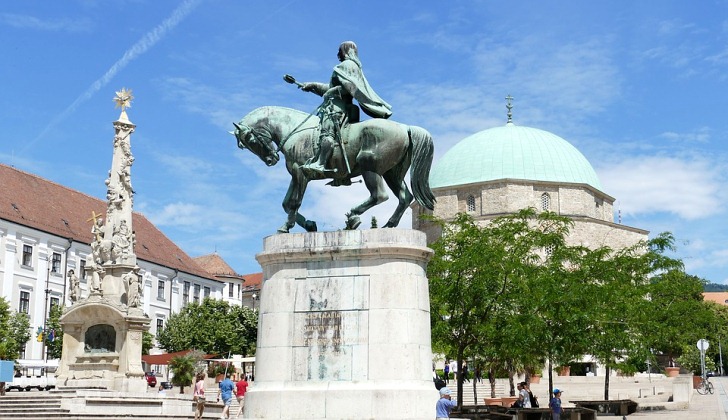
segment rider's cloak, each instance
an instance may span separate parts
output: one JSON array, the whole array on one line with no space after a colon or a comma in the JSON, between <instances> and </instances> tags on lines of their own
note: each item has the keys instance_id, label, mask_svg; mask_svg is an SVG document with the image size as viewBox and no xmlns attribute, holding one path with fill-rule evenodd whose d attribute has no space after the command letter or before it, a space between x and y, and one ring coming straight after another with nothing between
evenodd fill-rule
<instances>
[{"instance_id":1,"label":"rider's cloak","mask_svg":"<svg viewBox=\"0 0 728 420\"><path fill-rule=\"evenodd\" d=\"M375 93L369 84L359 64L350 59L345 59L334 68L334 77L337 77L344 89L355 98L364 112L372 118L388 118L392 115L391 106Z\"/></svg>"}]
</instances>

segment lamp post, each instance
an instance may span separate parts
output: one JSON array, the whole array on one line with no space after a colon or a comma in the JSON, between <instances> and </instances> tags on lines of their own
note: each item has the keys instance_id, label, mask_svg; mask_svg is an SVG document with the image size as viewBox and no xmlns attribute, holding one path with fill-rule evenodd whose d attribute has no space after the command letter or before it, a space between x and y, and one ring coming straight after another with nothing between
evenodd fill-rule
<instances>
[{"instance_id":1,"label":"lamp post","mask_svg":"<svg viewBox=\"0 0 728 420\"><path fill-rule=\"evenodd\" d=\"M253 310L256 311L256 302L259 296L255 293L253 293L251 297L252 297L253 305Z\"/></svg>"}]
</instances>

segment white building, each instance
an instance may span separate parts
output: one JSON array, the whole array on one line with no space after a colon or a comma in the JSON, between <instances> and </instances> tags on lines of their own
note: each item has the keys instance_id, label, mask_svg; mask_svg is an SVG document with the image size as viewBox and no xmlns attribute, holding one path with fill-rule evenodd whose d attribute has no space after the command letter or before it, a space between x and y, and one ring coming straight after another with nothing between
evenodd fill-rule
<instances>
[{"instance_id":1,"label":"white building","mask_svg":"<svg viewBox=\"0 0 728 420\"><path fill-rule=\"evenodd\" d=\"M91 232L92 213L103 214L106 210L107 202L0 163L0 282L0 294L10 302L12 309L29 314L32 333L44 325L52 305L69 305L67 272L72 269L81 280L82 297L88 295L88 285L81 273L85 273L84 266L91 253L90 245L93 239ZM207 271L191 258L141 214L135 212L132 217L136 243L134 248L143 281L143 310L152 320L150 332L156 335L156 331L164 326L171 313L175 313L188 302L199 301L205 297L223 299L226 283ZM20 358L39 359L44 357L43 343L36 341L33 335Z\"/></svg>"}]
</instances>

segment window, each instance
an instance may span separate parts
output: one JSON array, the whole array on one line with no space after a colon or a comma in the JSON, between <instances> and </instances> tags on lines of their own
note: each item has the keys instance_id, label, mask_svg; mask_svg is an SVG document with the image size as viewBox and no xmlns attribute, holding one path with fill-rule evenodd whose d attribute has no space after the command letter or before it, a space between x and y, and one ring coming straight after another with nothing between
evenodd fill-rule
<instances>
[{"instance_id":1,"label":"window","mask_svg":"<svg viewBox=\"0 0 728 420\"><path fill-rule=\"evenodd\" d=\"M469 195L467 198L466 203L467 201L467 211L469 212L473 212L476 210L475 203L475 198L473 195Z\"/></svg>"},{"instance_id":2,"label":"window","mask_svg":"<svg viewBox=\"0 0 728 420\"><path fill-rule=\"evenodd\" d=\"M204 287L204 298L206 298L210 297L210 293L211 291L209 287Z\"/></svg>"},{"instance_id":3,"label":"window","mask_svg":"<svg viewBox=\"0 0 728 420\"><path fill-rule=\"evenodd\" d=\"M228 288L229 286L228 293L229 297L232 298L234 297L234 283L230 282L232 283L228 283Z\"/></svg>"},{"instance_id":4,"label":"window","mask_svg":"<svg viewBox=\"0 0 728 420\"><path fill-rule=\"evenodd\" d=\"M50 312L52 311L54 307L59 305L60 303L60 299L55 297L51 297L50 300L50 304L49 315L50 317Z\"/></svg>"},{"instance_id":5,"label":"window","mask_svg":"<svg viewBox=\"0 0 728 420\"><path fill-rule=\"evenodd\" d=\"M183 288L183 304L185 304L189 303L190 295L189 297L190 291L190 282L186 281L184 281Z\"/></svg>"},{"instance_id":6,"label":"window","mask_svg":"<svg viewBox=\"0 0 728 420\"><path fill-rule=\"evenodd\" d=\"M164 319L160 318L157 318L156 323L156 332L158 333L163 330L164 326Z\"/></svg>"},{"instance_id":7,"label":"window","mask_svg":"<svg viewBox=\"0 0 728 420\"><path fill-rule=\"evenodd\" d=\"M196 284L194 286L194 301L197 303L201 302L200 301L200 292L201 288L200 285Z\"/></svg>"},{"instance_id":8,"label":"window","mask_svg":"<svg viewBox=\"0 0 728 420\"><path fill-rule=\"evenodd\" d=\"M86 272L85 268L86 266L86 261L84 260L80 260L80 266L79 273L77 273L78 277L79 277L81 282L84 283L86 282Z\"/></svg>"},{"instance_id":9,"label":"window","mask_svg":"<svg viewBox=\"0 0 728 420\"><path fill-rule=\"evenodd\" d=\"M27 314L29 313L30 299L30 292L25 291L21 291L20 294L20 298L18 312Z\"/></svg>"},{"instance_id":10,"label":"window","mask_svg":"<svg viewBox=\"0 0 728 420\"><path fill-rule=\"evenodd\" d=\"M157 299L160 300L164 300L165 286L164 281L162 280L158 280L158 290Z\"/></svg>"},{"instance_id":11,"label":"window","mask_svg":"<svg viewBox=\"0 0 728 420\"><path fill-rule=\"evenodd\" d=\"M28 267L32 267L32 261L33 247L30 245L23 245L22 264L24 266Z\"/></svg>"},{"instance_id":12,"label":"window","mask_svg":"<svg viewBox=\"0 0 728 420\"><path fill-rule=\"evenodd\" d=\"M548 193L543 193L541 196L541 207L543 211L547 211L550 210L550 197Z\"/></svg>"},{"instance_id":13,"label":"window","mask_svg":"<svg viewBox=\"0 0 728 420\"><path fill-rule=\"evenodd\" d=\"M52 259L51 272L54 273L59 274L61 270L61 254L59 253L54 252L52 255Z\"/></svg>"}]
</instances>

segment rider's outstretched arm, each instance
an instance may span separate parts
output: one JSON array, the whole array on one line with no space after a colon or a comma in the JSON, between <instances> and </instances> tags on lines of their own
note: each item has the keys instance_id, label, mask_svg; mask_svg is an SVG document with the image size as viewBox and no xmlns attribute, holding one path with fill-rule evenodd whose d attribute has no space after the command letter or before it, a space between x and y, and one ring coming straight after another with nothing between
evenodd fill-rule
<instances>
[{"instance_id":1,"label":"rider's outstretched arm","mask_svg":"<svg viewBox=\"0 0 728 420\"><path fill-rule=\"evenodd\" d=\"M309 82L305 82L301 88L303 90L309 92L313 92L319 96L323 96L325 92L329 90L329 84L325 83Z\"/></svg>"}]
</instances>

